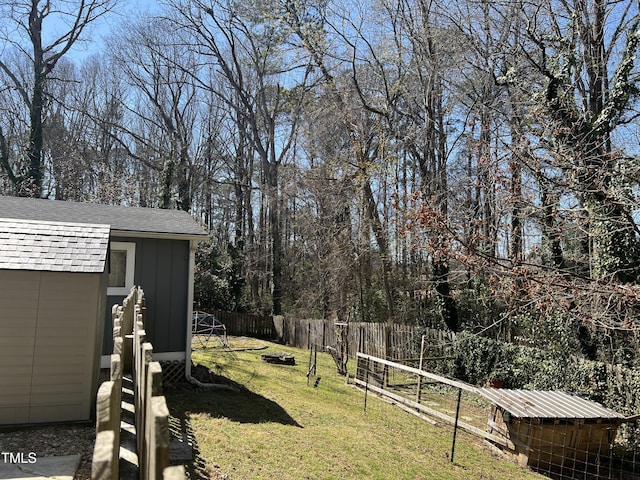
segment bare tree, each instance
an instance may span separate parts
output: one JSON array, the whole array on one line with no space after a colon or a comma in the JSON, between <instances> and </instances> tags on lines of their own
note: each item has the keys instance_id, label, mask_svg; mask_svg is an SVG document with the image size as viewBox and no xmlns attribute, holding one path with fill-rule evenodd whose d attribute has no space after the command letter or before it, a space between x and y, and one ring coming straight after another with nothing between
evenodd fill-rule
<instances>
[{"instance_id":1,"label":"bare tree","mask_svg":"<svg viewBox=\"0 0 640 480\"><path fill-rule=\"evenodd\" d=\"M174 206L180 209L190 211L192 196L191 179L201 115L199 92L192 79L198 72L197 62L193 54L181 46L186 42L169 22L164 19L144 18L135 23L129 23L109 42L115 65L124 75L133 88L132 94L137 97L135 110L129 107L130 99L126 99L123 108L129 108L129 115L147 126L137 134L138 140L144 142L148 149L154 150L158 159L157 168L161 170L159 204L160 208L170 208Z\"/></svg>"},{"instance_id":2,"label":"bare tree","mask_svg":"<svg viewBox=\"0 0 640 480\"><path fill-rule=\"evenodd\" d=\"M488 230L464 239L459 224L441 225L455 236L461 254L456 257L490 280L507 319L524 305L544 322L560 321L570 323L631 328L630 313L617 310L622 304L635 305L637 293L638 226L633 214L638 203L629 192L637 187L635 155L620 140L631 124L637 124L638 68L634 61L638 48L638 11L635 3L596 1L589 2L479 3L462 5L455 23L466 36L474 58L467 69L486 82L476 80L463 92L487 86L494 95L470 97L468 104L482 106L494 120L483 122L483 113L471 118L468 125L479 119L478 138L491 126L487 140L497 168L482 185L498 187L495 206L508 206L510 211L496 208L493 215L498 251L492 256L472 239L487 240Z\"/></svg>"},{"instance_id":3,"label":"bare tree","mask_svg":"<svg viewBox=\"0 0 640 480\"><path fill-rule=\"evenodd\" d=\"M363 104L356 100L359 94L352 77L342 73L344 71L340 61L334 62L336 58L340 59L343 51L328 51L330 40L327 28L332 28L329 19L330 15L325 5L317 2L274 2L275 13L281 21L292 33L296 39L296 43L307 55L309 64L316 69L332 101L335 105L342 126L350 142L352 157L358 171L359 187L361 206L366 229L361 231L361 245L366 249L362 258L366 258L369 243L368 234L372 233L379 250L382 268L382 278L388 318L392 318L395 313L395 299L391 282L392 266L391 250L385 225L379 211L372 184L371 171L377 157L382 151L375 116ZM367 282L370 275L366 272L365 277Z\"/></svg>"},{"instance_id":4,"label":"bare tree","mask_svg":"<svg viewBox=\"0 0 640 480\"><path fill-rule=\"evenodd\" d=\"M614 145L613 135L636 115L634 102L638 89L637 84L638 72L635 60L640 40L638 30L640 18L636 9L626 2L609 2L605 0L594 0L590 2L558 2L552 11L543 6L532 19L540 27L526 31L532 47L526 51L529 62L546 81L536 97L541 102L539 112L549 121L540 131L543 142L566 181L566 185L579 203L584 218L582 227L587 235L582 242L582 255L591 261L589 274L602 279L614 279L624 282L638 282L640 250L637 227L631 213L634 207L630 206L623 192L628 179L618 173L626 158L623 145ZM563 12L570 13L576 21L568 25L560 19Z\"/></svg>"},{"instance_id":5,"label":"bare tree","mask_svg":"<svg viewBox=\"0 0 640 480\"><path fill-rule=\"evenodd\" d=\"M24 148L26 161L23 166L21 161L11 163L3 161L3 166L19 194L37 197L41 196L44 176L42 153L43 147L43 114L48 95L47 82L59 61L67 54L74 45L83 39L87 28L99 18L109 12L114 6L117 0L70 1L33 0L31 1L5 1L0 4L0 17L3 25L2 40L27 59L31 77L27 83L21 78L20 65L11 62L5 57L0 58L0 68L10 83L10 87L17 90L29 111L29 133L28 140ZM25 48L26 43L30 45L30 49Z\"/></svg>"},{"instance_id":6,"label":"bare tree","mask_svg":"<svg viewBox=\"0 0 640 480\"><path fill-rule=\"evenodd\" d=\"M286 55L286 46L280 29L271 20L271 13L265 5L242 6L224 1L212 3L195 0L180 2L170 2L173 12L173 19L179 27L192 36L192 50L219 70L231 89L216 93L234 109L239 101L238 118L243 122L237 126L246 128L251 147L260 160L263 186L267 201L265 212L269 230L271 275L272 310L274 314L282 313L282 247L278 174L280 166L289 154L294 143L297 124L304 94L308 71L301 65ZM209 86L195 75L194 80L199 87L210 90Z\"/></svg>"},{"instance_id":7,"label":"bare tree","mask_svg":"<svg viewBox=\"0 0 640 480\"><path fill-rule=\"evenodd\" d=\"M102 203L127 204L145 206L153 205L152 199L155 195L149 193L149 170L155 171L129 154L130 150L125 142L126 136L121 135L120 125L124 124L127 110L124 106L131 89L125 82L125 78L110 60L108 55L95 55L83 62L81 73L82 82L76 90L74 106L86 118L88 132L85 137L85 147L82 151L84 162L91 167L92 174L90 179L91 183L84 193L91 199Z\"/></svg>"}]
</instances>

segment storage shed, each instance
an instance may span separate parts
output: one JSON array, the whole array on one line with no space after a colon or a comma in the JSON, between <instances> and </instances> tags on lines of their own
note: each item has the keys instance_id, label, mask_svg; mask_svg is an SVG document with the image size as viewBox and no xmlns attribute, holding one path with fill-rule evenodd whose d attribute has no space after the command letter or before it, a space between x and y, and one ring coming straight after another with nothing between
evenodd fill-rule
<instances>
[{"instance_id":1,"label":"storage shed","mask_svg":"<svg viewBox=\"0 0 640 480\"><path fill-rule=\"evenodd\" d=\"M584 472L591 464L596 465L601 458L606 458L615 439L618 426L625 420L624 416L597 403L574 394L555 391L538 391L480 388L476 391L492 404L487 427L488 432L505 440L504 444L512 444L514 448L498 446L504 453L514 456L520 465L541 469L552 469L556 467L566 467L579 469Z\"/></svg>"},{"instance_id":2,"label":"storage shed","mask_svg":"<svg viewBox=\"0 0 640 480\"><path fill-rule=\"evenodd\" d=\"M50 221L109 225L111 229L110 252L110 263L107 294L107 303L103 311L105 332L102 336L102 368L109 367L109 356L113 350L111 308L115 304L120 304L133 286L138 285L144 287L147 310L146 338L154 345L154 360L164 362L163 368L166 374L190 368L191 322L193 306L193 295L195 254L197 243L208 239L208 234L189 213L185 211L40 199L0 196L0 218L24 219L38 221Z\"/></svg>"},{"instance_id":3,"label":"storage shed","mask_svg":"<svg viewBox=\"0 0 640 480\"><path fill-rule=\"evenodd\" d=\"M94 409L100 365L107 287L106 266L110 232L108 225L19 220L0 218L0 424L17 424L91 420Z\"/></svg>"}]
</instances>

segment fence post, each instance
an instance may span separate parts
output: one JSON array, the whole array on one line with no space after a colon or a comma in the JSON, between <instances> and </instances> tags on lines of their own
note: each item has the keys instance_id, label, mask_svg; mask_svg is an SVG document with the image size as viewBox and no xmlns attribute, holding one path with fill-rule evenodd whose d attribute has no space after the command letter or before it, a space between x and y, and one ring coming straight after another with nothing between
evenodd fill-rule
<instances>
[{"instance_id":1,"label":"fence post","mask_svg":"<svg viewBox=\"0 0 640 480\"><path fill-rule=\"evenodd\" d=\"M164 395L152 397L149 406L149 416L146 428L146 436L148 441L147 450L147 455L145 459L147 476L142 478L150 478L161 479L163 470L168 466L169 452L169 435L168 424L169 412Z\"/></svg>"},{"instance_id":2,"label":"fence post","mask_svg":"<svg viewBox=\"0 0 640 480\"><path fill-rule=\"evenodd\" d=\"M120 409L121 391L117 389L117 383L113 381L107 381L100 386L97 394L96 411L96 439L94 448L92 470L92 478L107 479L118 478L119 468L120 426ZM96 473L94 476L94 468Z\"/></svg>"},{"instance_id":3,"label":"fence post","mask_svg":"<svg viewBox=\"0 0 640 480\"><path fill-rule=\"evenodd\" d=\"M391 326L387 324L384 325L383 334L383 339L384 359L389 359L391 358L389 353L390 351L390 346L391 342L390 338L391 334Z\"/></svg>"},{"instance_id":4,"label":"fence post","mask_svg":"<svg viewBox=\"0 0 640 480\"><path fill-rule=\"evenodd\" d=\"M127 296L123 301L123 313L121 323L121 334L124 340L123 351L123 364L125 372L132 372L133 366L133 340L132 336L134 332L133 305L131 296Z\"/></svg>"},{"instance_id":5,"label":"fence post","mask_svg":"<svg viewBox=\"0 0 640 480\"><path fill-rule=\"evenodd\" d=\"M365 374L365 384L364 405L364 413L365 411L366 413L369 382L369 381L370 359L367 359Z\"/></svg>"},{"instance_id":6,"label":"fence post","mask_svg":"<svg viewBox=\"0 0 640 480\"><path fill-rule=\"evenodd\" d=\"M147 390L147 378L149 365L152 361L153 352L153 348L150 343L146 342L141 345L139 353L140 355L139 369L136 373L138 384L136 391L137 396L135 401L136 409L136 432L143 432L143 435L137 434L137 443L139 459L139 465L142 467L145 463L145 459L147 452L145 448L145 437L144 432L146 431L147 411L151 406L146 402ZM142 475L141 478L147 478Z\"/></svg>"},{"instance_id":7,"label":"fence post","mask_svg":"<svg viewBox=\"0 0 640 480\"><path fill-rule=\"evenodd\" d=\"M123 302L123 306L115 306L112 310L114 352L111 356L110 373L110 380L101 385L97 394L96 413L96 440L93 453L91 478L101 480L119 479L120 424L123 371L131 372L134 385L134 406L136 417L136 442L138 456L139 478L148 479L183 480L187 477L183 466L169 467L169 429L168 420L169 414L165 398L162 394L162 370L159 362L152 362L153 346L146 341L146 333L144 329L146 310L143 289L134 287Z\"/></svg>"},{"instance_id":8,"label":"fence post","mask_svg":"<svg viewBox=\"0 0 640 480\"><path fill-rule=\"evenodd\" d=\"M425 339L425 335L422 335L420 352L419 367L420 372L423 370L424 354ZM422 375L419 375L418 379L416 400L417 404L421 402L422 385Z\"/></svg>"},{"instance_id":9,"label":"fence post","mask_svg":"<svg viewBox=\"0 0 640 480\"><path fill-rule=\"evenodd\" d=\"M115 382L111 381L106 381L101 384L98 390L96 406L96 431L99 432L108 430L115 431L119 431L120 426L119 417L116 412L120 413L120 407L116 393Z\"/></svg>"},{"instance_id":10,"label":"fence post","mask_svg":"<svg viewBox=\"0 0 640 480\"><path fill-rule=\"evenodd\" d=\"M121 317L122 307L118 305L113 305L111 314L112 322L112 337L115 342L117 338L122 338L122 319Z\"/></svg>"},{"instance_id":11,"label":"fence post","mask_svg":"<svg viewBox=\"0 0 640 480\"><path fill-rule=\"evenodd\" d=\"M454 461L454 456L456 440L458 425L460 409L461 397L462 393L462 389L459 389L458 392L456 412L454 427L452 444L451 457L451 463L455 462Z\"/></svg>"},{"instance_id":12,"label":"fence post","mask_svg":"<svg viewBox=\"0 0 640 480\"><path fill-rule=\"evenodd\" d=\"M123 354L124 343L122 337L118 337L114 339L114 344L113 353L122 356Z\"/></svg>"},{"instance_id":13,"label":"fence post","mask_svg":"<svg viewBox=\"0 0 640 480\"><path fill-rule=\"evenodd\" d=\"M144 412L141 414L144 415L144 437L145 441L142 447L144 454L143 462L147 478L161 478L162 469L168 465L168 449L166 456L166 462L162 459L157 458L158 453L151 437L157 434L158 428L167 429L167 446L168 444L168 411L164 426L157 424L163 420L157 418L157 412L154 406L154 398L161 398L162 392L162 370L159 362L153 361L146 364L146 376L144 396L143 401L145 405ZM159 464L157 470L155 464Z\"/></svg>"},{"instance_id":14,"label":"fence post","mask_svg":"<svg viewBox=\"0 0 640 480\"><path fill-rule=\"evenodd\" d=\"M141 409L140 400L140 395L141 383L145 380L140 378L140 373L143 363L143 355L142 346L146 339L146 332L141 329L136 329L134 334L133 349L133 369L132 376L134 395L134 407L137 412L140 407Z\"/></svg>"},{"instance_id":15,"label":"fence post","mask_svg":"<svg viewBox=\"0 0 640 480\"><path fill-rule=\"evenodd\" d=\"M146 392L146 401L150 400L150 397L155 396L160 396L163 394L162 387L162 369L160 363L157 361L152 361L148 363L147 371Z\"/></svg>"},{"instance_id":16,"label":"fence post","mask_svg":"<svg viewBox=\"0 0 640 480\"><path fill-rule=\"evenodd\" d=\"M110 356L110 380L115 382L119 382L119 387L121 387L122 381L123 372L122 371L122 367L121 354L115 353Z\"/></svg>"},{"instance_id":17,"label":"fence post","mask_svg":"<svg viewBox=\"0 0 640 480\"><path fill-rule=\"evenodd\" d=\"M119 472L118 468L119 460L119 450L116 450L114 443L116 433L110 430L104 430L96 434L95 444L92 459L91 480L111 480L119 478Z\"/></svg>"},{"instance_id":18,"label":"fence post","mask_svg":"<svg viewBox=\"0 0 640 480\"><path fill-rule=\"evenodd\" d=\"M185 480L186 476L186 472L185 471L184 466L180 465L181 466L172 466L164 468L162 479L165 480Z\"/></svg>"}]
</instances>

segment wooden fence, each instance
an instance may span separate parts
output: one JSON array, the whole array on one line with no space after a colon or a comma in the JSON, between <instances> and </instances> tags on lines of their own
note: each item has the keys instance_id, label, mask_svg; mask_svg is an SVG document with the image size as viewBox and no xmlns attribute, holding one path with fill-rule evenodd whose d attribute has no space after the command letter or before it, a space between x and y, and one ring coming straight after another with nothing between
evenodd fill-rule
<instances>
[{"instance_id":1,"label":"wooden fence","mask_svg":"<svg viewBox=\"0 0 640 480\"><path fill-rule=\"evenodd\" d=\"M134 287L121 306L115 306L112 312L113 320L114 352L111 356L110 380L100 386L97 399L96 438L92 463L92 479L119 479L121 410L123 392L122 391L123 377L130 372L133 381L136 443L138 462L138 475L140 479L182 480L186 478L183 466L169 467L169 413L165 398L162 394L162 371L159 363L152 361L153 347L146 339L144 327L146 310L143 290L138 287Z\"/></svg>"},{"instance_id":2,"label":"wooden fence","mask_svg":"<svg viewBox=\"0 0 640 480\"><path fill-rule=\"evenodd\" d=\"M340 337L344 339L346 351L350 358L354 358L358 352L382 358L400 361L406 361L420 357L421 337L425 335L431 346L439 346L442 351L456 338L454 333L435 329L423 328L404 324L352 322L340 326L329 320L311 320L282 318L282 336L277 339L286 344L300 348L308 348L313 344L324 347L338 345Z\"/></svg>"},{"instance_id":3,"label":"wooden fence","mask_svg":"<svg viewBox=\"0 0 640 480\"><path fill-rule=\"evenodd\" d=\"M330 320L306 319L299 319L277 316L241 314L216 311L213 315L224 324L228 335L245 336L274 340L290 346L307 349L314 345L323 348L329 346L336 347L343 337L346 350L350 358L355 358L357 352L363 353L381 358L403 361L417 358L420 354L422 335L426 336L432 357L446 355L446 347L455 340L455 333L441 330L402 324L382 323L351 322L342 327ZM347 329L342 333L341 328Z\"/></svg>"},{"instance_id":4,"label":"wooden fence","mask_svg":"<svg viewBox=\"0 0 640 480\"><path fill-rule=\"evenodd\" d=\"M256 338L271 339L275 339L276 334L272 315L260 315L240 313L235 313L219 311L212 312L216 319L225 325L227 335L240 336L248 336Z\"/></svg>"}]
</instances>

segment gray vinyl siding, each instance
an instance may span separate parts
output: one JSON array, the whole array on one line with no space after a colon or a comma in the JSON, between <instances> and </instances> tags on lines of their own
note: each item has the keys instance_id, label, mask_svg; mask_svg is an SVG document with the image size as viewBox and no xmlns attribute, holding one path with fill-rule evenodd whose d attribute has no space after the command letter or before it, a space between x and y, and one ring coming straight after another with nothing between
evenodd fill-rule
<instances>
[{"instance_id":1,"label":"gray vinyl siding","mask_svg":"<svg viewBox=\"0 0 640 480\"><path fill-rule=\"evenodd\" d=\"M184 352L186 340L186 320L188 296L189 240L119 237L113 236L112 241L136 243L134 283L142 287L145 293L147 309L146 328L147 338L153 345L155 353L170 352ZM120 304L125 296L109 296L107 300L106 319L106 327L103 345L103 356L112 353L113 343L111 333L112 329L111 308L113 304Z\"/></svg>"}]
</instances>

